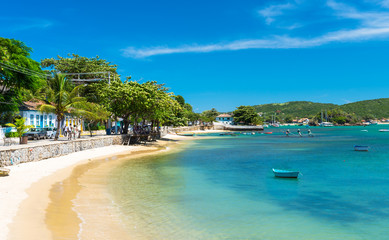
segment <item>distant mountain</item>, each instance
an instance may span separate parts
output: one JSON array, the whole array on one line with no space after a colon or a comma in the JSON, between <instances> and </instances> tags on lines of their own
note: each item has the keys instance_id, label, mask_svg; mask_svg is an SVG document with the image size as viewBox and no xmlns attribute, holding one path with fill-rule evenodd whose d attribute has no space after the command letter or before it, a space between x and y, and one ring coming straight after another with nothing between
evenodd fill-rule
<instances>
[{"instance_id":1,"label":"distant mountain","mask_svg":"<svg viewBox=\"0 0 389 240\"><path fill-rule=\"evenodd\" d=\"M351 113L355 113L357 116L362 117L368 116L378 118L389 118L389 98L382 98L380 99L368 100L355 102L342 105L339 105L327 103L318 103L306 101L294 101L283 103L278 103L258 105L253 106L257 112L261 112L268 116L273 113L277 112L277 115L288 115L299 118L312 116L322 111L339 108L346 112Z\"/></svg>"},{"instance_id":2,"label":"distant mountain","mask_svg":"<svg viewBox=\"0 0 389 240\"><path fill-rule=\"evenodd\" d=\"M326 103L317 103L306 101L291 101L293 102L279 103L257 105L253 106L257 112L261 112L267 114L272 114L277 112L277 115L281 114L290 115L294 117L306 117L310 116L315 115L323 110L327 110L332 109L338 107L338 105Z\"/></svg>"}]
</instances>

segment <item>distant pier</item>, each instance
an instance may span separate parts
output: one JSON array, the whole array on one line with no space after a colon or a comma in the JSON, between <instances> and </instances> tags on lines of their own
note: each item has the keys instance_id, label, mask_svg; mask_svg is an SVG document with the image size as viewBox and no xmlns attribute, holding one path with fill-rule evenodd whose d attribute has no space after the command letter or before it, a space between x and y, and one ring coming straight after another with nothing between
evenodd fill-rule
<instances>
[{"instance_id":1,"label":"distant pier","mask_svg":"<svg viewBox=\"0 0 389 240\"><path fill-rule=\"evenodd\" d=\"M224 130L237 131L260 131L264 130L264 128L261 124L261 126L249 126L233 125L225 125L224 128Z\"/></svg>"}]
</instances>

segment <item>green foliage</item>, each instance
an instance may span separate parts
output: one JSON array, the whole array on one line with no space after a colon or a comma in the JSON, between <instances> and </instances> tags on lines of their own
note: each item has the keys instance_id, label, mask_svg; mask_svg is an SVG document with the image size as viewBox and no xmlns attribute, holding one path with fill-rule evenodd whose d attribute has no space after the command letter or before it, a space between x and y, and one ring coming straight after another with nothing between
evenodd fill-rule
<instances>
[{"instance_id":1,"label":"green foliage","mask_svg":"<svg viewBox=\"0 0 389 240\"><path fill-rule=\"evenodd\" d=\"M359 119L355 114L351 114L346 112L339 108L334 108L336 109L328 110L327 113L327 119L323 119L323 121L327 121L331 122L335 124L341 125L346 124L354 124L360 121L360 117ZM321 122L321 112L320 112L316 114L312 122L317 123Z\"/></svg>"},{"instance_id":2,"label":"green foliage","mask_svg":"<svg viewBox=\"0 0 389 240\"><path fill-rule=\"evenodd\" d=\"M292 119L306 117L311 118L320 114L321 111L330 111L334 109L339 109L353 116L351 121L350 117L343 118L336 120L340 123L343 122L347 123L355 121L357 119L371 120L389 117L389 98L383 98L379 99L362 101L341 105L317 103L303 101L289 102L281 104L267 104L254 106L257 112L262 112L266 121L270 121L273 114L277 112L276 117L282 116L279 120L282 122L282 117L286 123L288 122L292 116ZM320 122L320 117L315 119Z\"/></svg>"},{"instance_id":3,"label":"green foliage","mask_svg":"<svg viewBox=\"0 0 389 240\"><path fill-rule=\"evenodd\" d=\"M204 122L211 122L215 121L216 117L220 114L219 113L215 108L210 109L212 110L207 110L202 112L200 116L200 119Z\"/></svg>"},{"instance_id":4,"label":"green foliage","mask_svg":"<svg viewBox=\"0 0 389 240\"><path fill-rule=\"evenodd\" d=\"M9 132L4 135L8 138L14 138L19 137L18 133L16 132Z\"/></svg>"},{"instance_id":5,"label":"green foliage","mask_svg":"<svg viewBox=\"0 0 389 240\"><path fill-rule=\"evenodd\" d=\"M120 77L117 72L117 65L111 63L106 60L102 59L98 56L91 58L83 57L76 54L70 54L66 57L58 56L56 59L52 58L46 58L41 61L42 67L49 68L49 72L74 73L81 73L104 72L109 72L110 74L105 73L95 74L87 74L79 75L80 79L93 79L98 78L103 80L96 83L91 83L87 84L84 88L82 88L80 93L90 102L102 104L103 99L99 98L97 93L98 89L107 85L108 85L108 80L110 77L111 81L118 80L120 81ZM73 75L68 78L79 78L75 75Z\"/></svg>"},{"instance_id":6,"label":"green foliage","mask_svg":"<svg viewBox=\"0 0 389 240\"><path fill-rule=\"evenodd\" d=\"M40 88L45 81L36 75L29 75L24 73L12 70L11 68L22 68L43 74L39 63L31 59L30 56L32 49L28 47L22 42L17 40L4 38L0 37L0 64L0 88L0 102L4 102L0 106L0 112L13 111L17 111L18 106L23 100L21 91L28 90L35 91Z\"/></svg>"},{"instance_id":7,"label":"green foliage","mask_svg":"<svg viewBox=\"0 0 389 240\"><path fill-rule=\"evenodd\" d=\"M292 102L288 102L280 104L268 104L258 105L252 106L255 108L256 112L260 112L264 113L265 120L271 119L270 116L276 113L276 116L283 115L288 115L293 118L300 118L312 116L316 114L322 110L335 108L338 105L332 104L317 103L305 101L294 101Z\"/></svg>"},{"instance_id":8,"label":"green foliage","mask_svg":"<svg viewBox=\"0 0 389 240\"><path fill-rule=\"evenodd\" d=\"M15 123L10 123L6 124L6 126L13 127L15 127L17 132L16 131L16 136L19 137L19 141L21 142L21 139L22 135L28 131L28 129L34 127L31 125L25 125L26 118L16 118L14 122Z\"/></svg>"},{"instance_id":9,"label":"green foliage","mask_svg":"<svg viewBox=\"0 0 389 240\"><path fill-rule=\"evenodd\" d=\"M245 125L257 125L262 123L262 121L255 110L255 108L251 106L239 106L233 113L234 118L234 122L239 124L242 123Z\"/></svg>"},{"instance_id":10,"label":"green foliage","mask_svg":"<svg viewBox=\"0 0 389 240\"><path fill-rule=\"evenodd\" d=\"M44 104L38 109L43 112L56 114L57 118L57 129L60 129L60 122L64 119L65 113L70 113L77 116L84 116L89 114L85 107L87 103L86 99L83 97L79 97L80 90L81 86L74 87L74 86L65 76L60 74L56 74L53 78L48 81L48 86L52 90L54 94L54 98L52 104ZM53 140L58 140L59 132L58 130Z\"/></svg>"},{"instance_id":11,"label":"green foliage","mask_svg":"<svg viewBox=\"0 0 389 240\"><path fill-rule=\"evenodd\" d=\"M380 99L368 100L351 103L342 105L341 108L343 110L350 113L354 113L358 116L362 117L363 119L368 120L384 118L388 118L389 116L389 98L382 98Z\"/></svg>"},{"instance_id":12,"label":"green foliage","mask_svg":"<svg viewBox=\"0 0 389 240\"><path fill-rule=\"evenodd\" d=\"M98 98L103 99L104 106L113 114L115 118L119 117L123 119L124 125L124 133L127 133L128 126L130 122L130 118L137 124L139 118L143 121L147 120L157 124L167 122L171 122L176 116L175 114L183 110L180 105L174 98L173 93L169 93L168 89L154 81L149 81L141 84L134 81L127 81L123 82L119 81L114 81L107 85L101 85L102 88L97 89Z\"/></svg>"}]
</instances>

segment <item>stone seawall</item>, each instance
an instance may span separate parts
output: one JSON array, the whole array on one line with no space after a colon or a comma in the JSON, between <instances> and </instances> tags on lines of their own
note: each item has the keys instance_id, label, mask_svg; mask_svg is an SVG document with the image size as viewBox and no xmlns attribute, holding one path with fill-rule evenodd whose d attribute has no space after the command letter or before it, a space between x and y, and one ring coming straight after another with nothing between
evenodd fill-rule
<instances>
[{"instance_id":1,"label":"stone seawall","mask_svg":"<svg viewBox=\"0 0 389 240\"><path fill-rule=\"evenodd\" d=\"M10 146L9 149L4 150L0 150L0 167L5 166L14 165L27 162L38 161L45 159L56 157L69 154L75 152L107 146L112 145L121 144L122 140L122 136L118 135L113 136L108 136L96 137L88 139L82 139L70 141L59 141L47 143L40 145L28 146L30 145L20 145Z\"/></svg>"}]
</instances>

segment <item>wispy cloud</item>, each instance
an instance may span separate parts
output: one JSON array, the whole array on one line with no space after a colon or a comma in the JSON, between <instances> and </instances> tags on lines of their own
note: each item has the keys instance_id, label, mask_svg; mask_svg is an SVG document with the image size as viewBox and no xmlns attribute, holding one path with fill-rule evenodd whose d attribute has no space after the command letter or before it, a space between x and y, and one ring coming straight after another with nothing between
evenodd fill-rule
<instances>
[{"instance_id":1,"label":"wispy cloud","mask_svg":"<svg viewBox=\"0 0 389 240\"><path fill-rule=\"evenodd\" d=\"M122 50L124 56L135 58L143 58L158 55L181 53L202 53L220 51L233 51L247 49L280 49L305 48L319 46L333 42L360 41L385 36L389 36L389 27L387 28L380 28L376 29L368 28L363 28L354 30L340 31L330 33L314 38L307 39L301 38L294 38L281 36L270 39L257 39L241 40L229 43L222 43L206 45L199 45L185 46L173 48L165 47L158 47L142 49L138 49L131 47Z\"/></svg>"},{"instance_id":2,"label":"wispy cloud","mask_svg":"<svg viewBox=\"0 0 389 240\"><path fill-rule=\"evenodd\" d=\"M293 7L295 6L290 3L285 3L287 4L272 5L265 8L259 11L259 14L262 15L265 19L266 24L270 25L275 19L274 17L282 15L284 11L290 9L295 8Z\"/></svg>"},{"instance_id":3,"label":"wispy cloud","mask_svg":"<svg viewBox=\"0 0 389 240\"><path fill-rule=\"evenodd\" d=\"M333 14L340 19L350 19L359 21L359 27L329 32L323 34L315 37L300 37L280 36L266 37L262 39L251 39L239 40L231 42L222 42L218 43L201 45L195 44L176 47L167 47L163 46L157 47L139 49L132 47L127 48L122 50L124 56L135 58L144 58L157 55L162 55L178 53L202 53L220 51L233 51L247 49L276 49L305 48L319 46L331 43L340 42L352 42L389 37L389 12L373 12L371 11L367 12L359 11L355 8L340 2L329 0L326 3L329 8L333 10ZM262 15L270 18L283 13L282 10L290 8L288 3L283 5L275 5L263 10Z\"/></svg>"},{"instance_id":4,"label":"wispy cloud","mask_svg":"<svg viewBox=\"0 0 389 240\"><path fill-rule=\"evenodd\" d=\"M0 17L0 25L2 30L12 31L12 32L28 30L33 29L44 29L52 26L55 24L51 21L46 19L36 18L28 18L24 17L20 18L12 17Z\"/></svg>"}]
</instances>

